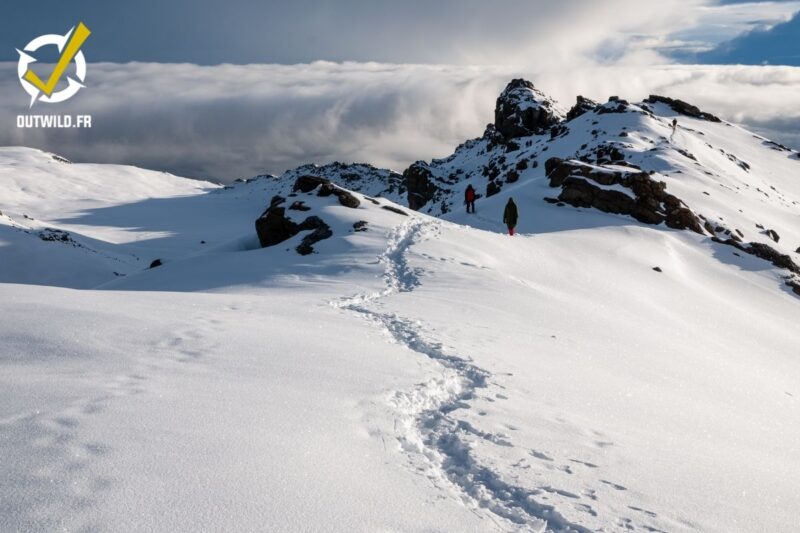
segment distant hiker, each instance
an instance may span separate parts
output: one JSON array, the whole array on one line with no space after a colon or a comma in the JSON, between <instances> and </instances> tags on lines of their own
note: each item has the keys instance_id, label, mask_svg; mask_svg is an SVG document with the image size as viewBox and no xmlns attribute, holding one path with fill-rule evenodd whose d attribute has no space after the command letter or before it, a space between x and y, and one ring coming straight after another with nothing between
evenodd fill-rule
<instances>
[{"instance_id":1,"label":"distant hiker","mask_svg":"<svg viewBox=\"0 0 800 533\"><path fill-rule=\"evenodd\" d=\"M503 221L508 227L509 235L513 236L514 234L518 219L518 212L516 204L514 203L513 198L509 198L504 210Z\"/></svg>"},{"instance_id":2,"label":"distant hiker","mask_svg":"<svg viewBox=\"0 0 800 533\"><path fill-rule=\"evenodd\" d=\"M467 213L475 213L475 204L476 194L475 190L471 184L469 184L466 189L465 193L465 197L466 209Z\"/></svg>"},{"instance_id":3,"label":"distant hiker","mask_svg":"<svg viewBox=\"0 0 800 533\"><path fill-rule=\"evenodd\" d=\"M671 133L670 142L674 136L676 132L677 126L677 118L674 118L671 124L672 130L672 135Z\"/></svg>"}]
</instances>

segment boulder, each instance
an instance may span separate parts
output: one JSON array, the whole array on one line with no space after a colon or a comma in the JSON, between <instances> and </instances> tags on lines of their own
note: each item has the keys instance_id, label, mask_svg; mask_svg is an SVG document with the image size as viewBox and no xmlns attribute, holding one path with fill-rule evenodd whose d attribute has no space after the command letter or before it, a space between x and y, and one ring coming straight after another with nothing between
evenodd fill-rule
<instances>
[{"instance_id":1,"label":"boulder","mask_svg":"<svg viewBox=\"0 0 800 533\"><path fill-rule=\"evenodd\" d=\"M416 211L420 209L433 199L436 193L439 189L434 182L433 173L425 162L419 161L414 163L402 173L407 192L409 208Z\"/></svg>"},{"instance_id":2,"label":"boulder","mask_svg":"<svg viewBox=\"0 0 800 533\"><path fill-rule=\"evenodd\" d=\"M360 200L348 191L344 190L329 182L321 185L318 192L318 196L325 197L332 195L336 196L340 204L349 208L358 208L360 205Z\"/></svg>"},{"instance_id":3,"label":"boulder","mask_svg":"<svg viewBox=\"0 0 800 533\"><path fill-rule=\"evenodd\" d=\"M778 243L780 239L780 237L776 231L772 229L767 229L765 232L766 235L775 242Z\"/></svg>"},{"instance_id":4,"label":"boulder","mask_svg":"<svg viewBox=\"0 0 800 533\"><path fill-rule=\"evenodd\" d=\"M532 83L523 79L514 79L506 87L496 101L494 127L507 140L537 134L542 134L561 121L561 117L556 109L555 102L536 89Z\"/></svg>"},{"instance_id":5,"label":"boulder","mask_svg":"<svg viewBox=\"0 0 800 533\"><path fill-rule=\"evenodd\" d=\"M290 238L299 232L298 225L285 215L285 208L274 205L266 210L255 222L255 227L262 248L272 246Z\"/></svg>"}]
</instances>

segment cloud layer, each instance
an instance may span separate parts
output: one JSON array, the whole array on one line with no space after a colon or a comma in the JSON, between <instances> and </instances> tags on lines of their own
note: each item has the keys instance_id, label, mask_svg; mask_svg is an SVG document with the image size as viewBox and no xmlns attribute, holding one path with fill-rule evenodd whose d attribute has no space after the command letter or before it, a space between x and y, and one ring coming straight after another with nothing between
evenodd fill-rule
<instances>
[{"instance_id":1,"label":"cloud layer","mask_svg":"<svg viewBox=\"0 0 800 533\"><path fill-rule=\"evenodd\" d=\"M639 67L586 65L568 70L549 65L532 68L510 67L473 67L319 62L299 65L200 66L187 64L115 63L90 64L86 88L69 102L55 105L36 104L30 113L93 114L92 130L28 130L16 128L16 115L28 113L28 99L16 80L16 64L0 62L0 145L27 145L53 151L77 161L127 163L186 175L226 181L268 172L274 174L306 162L363 161L400 170L415 160L448 155L457 144L480 134L493 116L494 101L505 84L514 76L524 76L568 106L579 93L602 101L612 94L636 100L655 92L682 98L733 121L748 124L778 140L800 146L797 125L800 115L800 67L715 67L683 66Z\"/></svg>"}]
</instances>

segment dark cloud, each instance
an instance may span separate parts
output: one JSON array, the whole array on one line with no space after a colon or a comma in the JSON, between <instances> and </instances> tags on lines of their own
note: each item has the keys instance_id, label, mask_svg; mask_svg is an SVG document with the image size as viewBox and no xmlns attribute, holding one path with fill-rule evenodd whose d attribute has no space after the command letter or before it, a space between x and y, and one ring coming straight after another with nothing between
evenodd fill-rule
<instances>
[{"instance_id":1,"label":"dark cloud","mask_svg":"<svg viewBox=\"0 0 800 533\"><path fill-rule=\"evenodd\" d=\"M690 23L694 7L706 4L711 0L663 0L656 5L633 0L565 0L557 3L549 0L393 0L291 0L226 0L141 0L134 2L83 0L69 2L50 0L8 0L0 20L0 60L16 60L14 49L24 46L32 37L45 33L62 33L81 20L94 32L85 46L90 61L190 62L195 64L302 63L318 60L480 64L534 62L592 52L610 37L617 39L627 35L660 34Z\"/></svg>"},{"instance_id":2,"label":"dark cloud","mask_svg":"<svg viewBox=\"0 0 800 533\"><path fill-rule=\"evenodd\" d=\"M486 124L492 120L495 99L509 78L524 75L568 106L578 93L602 100L613 94L637 100L652 92L683 98L724 117L756 126L780 141L796 145L797 121L800 117L800 69L787 67L601 67L525 69L347 63L317 63L302 65L204 66L151 64L90 64L86 88L70 101L51 105L38 103L29 112L27 96L19 85L13 63L0 64L0 145L26 145L60 153L76 161L132 164L189 176L228 180L267 172L276 173L307 162L362 161L400 170L415 160L448 155L458 143L481 134ZM30 130L16 128L16 115L28 113L92 114L94 127L90 130Z\"/></svg>"}]
</instances>

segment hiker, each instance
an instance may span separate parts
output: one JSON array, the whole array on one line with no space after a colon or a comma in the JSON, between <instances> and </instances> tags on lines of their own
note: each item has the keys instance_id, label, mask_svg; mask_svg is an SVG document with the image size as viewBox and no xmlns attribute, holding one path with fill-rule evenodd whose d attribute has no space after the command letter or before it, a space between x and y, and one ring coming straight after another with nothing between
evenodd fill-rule
<instances>
[{"instance_id":1,"label":"hiker","mask_svg":"<svg viewBox=\"0 0 800 533\"><path fill-rule=\"evenodd\" d=\"M503 218L503 222L507 225L510 237L514 235L515 229L518 219L518 212L516 204L514 203L513 198L509 198L509 199L505 207Z\"/></svg>"},{"instance_id":2,"label":"hiker","mask_svg":"<svg viewBox=\"0 0 800 533\"><path fill-rule=\"evenodd\" d=\"M476 194L475 190L471 184L469 184L466 189L465 193L465 197L466 209L467 213L475 213L475 204Z\"/></svg>"},{"instance_id":3,"label":"hiker","mask_svg":"<svg viewBox=\"0 0 800 533\"><path fill-rule=\"evenodd\" d=\"M674 118L671 124L672 130L672 134L670 138L671 140L674 135L675 135L677 126L677 118Z\"/></svg>"}]
</instances>

